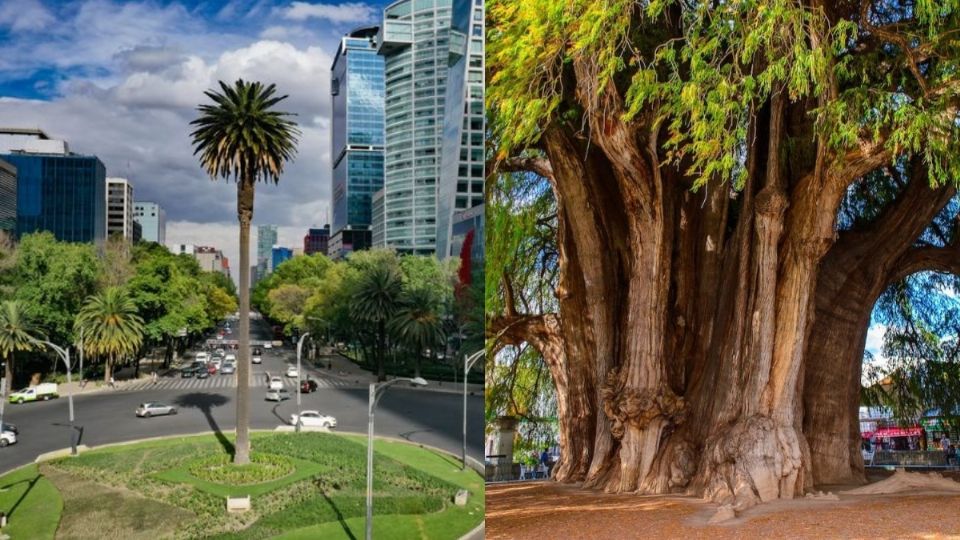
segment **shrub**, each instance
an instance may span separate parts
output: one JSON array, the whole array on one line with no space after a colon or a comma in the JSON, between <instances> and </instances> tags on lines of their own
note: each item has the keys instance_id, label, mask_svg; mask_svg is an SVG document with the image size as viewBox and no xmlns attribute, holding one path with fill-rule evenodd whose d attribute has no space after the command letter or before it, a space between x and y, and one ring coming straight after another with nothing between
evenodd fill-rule
<instances>
[{"instance_id":1,"label":"shrub","mask_svg":"<svg viewBox=\"0 0 960 540\"><path fill-rule=\"evenodd\" d=\"M220 484L238 486L262 483L284 477L292 473L295 469L293 462L286 457L273 454L257 453L251 455L251 463L246 465L233 465L230 456L225 454L219 454L200 459L190 464L188 471L196 478Z\"/></svg>"}]
</instances>

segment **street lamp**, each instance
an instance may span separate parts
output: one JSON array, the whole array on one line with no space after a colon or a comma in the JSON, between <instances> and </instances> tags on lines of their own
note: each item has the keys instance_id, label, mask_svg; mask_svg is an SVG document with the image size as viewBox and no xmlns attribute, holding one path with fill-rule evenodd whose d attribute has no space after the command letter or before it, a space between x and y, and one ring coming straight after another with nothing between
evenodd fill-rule
<instances>
[{"instance_id":1,"label":"street lamp","mask_svg":"<svg viewBox=\"0 0 960 540\"><path fill-rule=\"evenodd\" d=\"M466 466L467 429L467 390L468 372L475 362L483 356L484 350L482 349L469 356L464 355L463 390L463 430L462 453L462 466L461 470L465 470Z\"/></svg>"},{"instance_id":2,"label":"street lamp","mask_svg":"<svg viewBox=\"0 0 960 540\"><path fill-rule=\"evenodd\" d=\"M427 386L427 381L420 377L414 378L398 378L385 382L379 384L370 382L369 388L368 419L367 476L366 499L366 531L365 536L366 540L372 540L373 498L373 454L374 432L374 411L377 403L384 392L389 386L402 381L408 381L417 386Z\"/></svg>"},{"instance_id":3,"label":"street lamp","mask_svg":"<svg viewBox=\"0 0 960 540\"><path fill-rule=\"evenodd\" d=\"M44 345L54 350L63 362L66 368L67 376L67 383L71 388L70 392L68 395L69 419L71 451L71 455L77 455L77 449L75 436L74 415L72 380L69 350L66 350L48 341L40 340L30 337L30 341L38 345Z\"/></svg>"},{"instance_id":4,"label":"street lamp","mask_svg":"<svg viewBox=\"0 0 960 540\"><path fill-rule=\"evenodd\" d=\"M295 427L295 432L300 432L302 424L301 415L301 356L303 341L311 334L307 333L301 334L301 336L297 344L297 385L296 389L297 403L297 421Z\"/></svg>"}]
</instances>

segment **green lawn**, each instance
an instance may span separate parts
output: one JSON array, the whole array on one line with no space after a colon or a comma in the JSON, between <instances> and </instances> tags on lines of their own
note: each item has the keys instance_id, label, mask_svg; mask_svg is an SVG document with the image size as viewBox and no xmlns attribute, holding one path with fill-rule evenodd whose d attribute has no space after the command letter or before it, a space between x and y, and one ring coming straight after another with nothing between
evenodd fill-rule
<instances>
[{"instance_id":1,"label":"green lawn","mask_svg":"<svg viewBox=\"0 0 960 540\"><path fill-rule=\"evenodd\" d=\"M40 474L36 465L30 465L0 477L0 510L8 516L8 526L0 530L14 539L26 538L41 540L54 538L63 508L63 501L59 492L51 482Z\"/></svg>"},{"instance_id":2,"label":"green lawn","mask_svg":"<svg viewBox=\"0 0 960 540\"><path fill-rule=\"evenodd\" d=\"M58 459L42 467L65 493L66 511L56 488L34 468L18 472L24 478L0 477L3 484L31 480L47 489L43 508L22 512L48 528L47 536L39 535L41 525L31 526L29 538L52 538L63 515L58 535L68 539L84 528L99 527L103 537L160 538L217 538L224 540L273 538L284 535L296 538L362 537L365 512L366 437L318 433L283 434L260 432L252 434L252 452L277 455L295 465L292 473L274 480L239 487L199 479L190 473L191 465L225 451L214 435L157 440L90 451L78 457ZM460 471L457 459L401 442L378 440L375 446L375 526L383 538L456 539L473 528L483 520L483 480L473 471ZM240 514L226 514L224 497L251 495L252 511ZM453 505L452 496L463 487L472 493L465 508ZM161 519L148 510L153 503L167 515L170 519ZM46 501L57 500L56 513L50 513ZM106 512L119 517L106 528ZM6 504L10 492L0 493L0 503Z\"/></svg>"}]
</instances>

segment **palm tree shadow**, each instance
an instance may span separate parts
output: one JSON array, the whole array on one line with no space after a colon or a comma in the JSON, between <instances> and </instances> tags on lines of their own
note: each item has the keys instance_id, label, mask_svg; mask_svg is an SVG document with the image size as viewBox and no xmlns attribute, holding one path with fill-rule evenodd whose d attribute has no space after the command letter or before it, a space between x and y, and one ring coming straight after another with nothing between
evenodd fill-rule
<instances>
[{"instance_id":1,"label":"palm tree shadow","mask_svg":"<svg viewBox=\"0 0 960 540\"><path fill-rule=\"evenodd\" d=\"M335 512L338 521L350 540L356 540L356 537L346 523L342 514L340 510L332 500L327 494L326 491L322 490L321 493L325 500Z\"/></svg>"},{"instance_id":2,"label":"palm tree shadow","mask_svg":"<svg viewBox=\"0 0 960 540\"><path fill-rule=\"evenodd\" d=\"M173 403L179 408L191 408L200 410L204 415L211 429L224 449L229 455L233 456L235 448L233 444L222 432L212 414L212 410L216 407L220 407L231 401L228 397L218 394L198 392L194 392L178 396Z\"/></svg>"},{"instance_id":3,"label":"palm tree shadow","mask_svg":"<svg viewBox=\"0 0 960 540\"><path fill-rule=\"evenodd\" d=\"M4 485L0 489L6 490L18 484L27 483L27 487L17 500L11 507L7 515L8 518L12 516L17 508L32 490L42 475L38 472L32 479L26 479Z\"/></svg>"}]
</instances>

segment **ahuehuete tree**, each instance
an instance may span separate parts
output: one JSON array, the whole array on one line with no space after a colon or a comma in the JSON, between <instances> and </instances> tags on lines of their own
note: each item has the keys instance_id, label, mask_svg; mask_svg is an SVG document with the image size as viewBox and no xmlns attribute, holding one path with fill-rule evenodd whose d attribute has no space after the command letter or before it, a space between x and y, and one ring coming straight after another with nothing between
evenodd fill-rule
<instances>
[{"instance_id":1,"label":"ahuehuete tree","mask_svg":"<svg viewBox=\"0 0 960 540\"><path fill-rule=\"evenodd\" d=\"M492 116L494 163L498 172L528 171L549 179L556 202L558 284L555 313L511 304L509 285L497 284L505 305L488 324L490 337L535 345L547 362L556 387L563 454L554 478L612 491L658 493L687 490L738 508L803 492L817 483L862 477L862 464L850 441L852 391L861 356L845 352L860 348L872 306L880 292L904 272L956 265L957 244L918 248L916 241L952 194L959 171L958 135L960 1L836 2L785 0L735 0L718 4L670 1L610 2L539 0L520 2L492 0L488 10L488 108ZM902 176L904 185L873 221L841 231L836 218L849 192L876 170Z\"/></svg>"}]
</instances>

